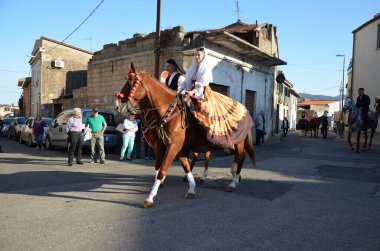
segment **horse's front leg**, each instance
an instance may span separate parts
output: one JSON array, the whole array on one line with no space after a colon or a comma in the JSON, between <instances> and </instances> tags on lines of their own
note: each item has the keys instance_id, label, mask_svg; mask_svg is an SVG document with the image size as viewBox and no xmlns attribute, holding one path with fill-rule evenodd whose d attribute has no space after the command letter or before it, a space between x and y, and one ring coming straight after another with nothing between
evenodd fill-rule
<instances>
[{"instance_id":1,"label":"horse's front leg","mask_svg":"<svg viewBox=\"0 0 380 251\"><path fill-rule=\"evenodd\" d=\"M165 146L158 138L155 145L154 143L155 164L155 180L157 179L158 173L163 161L163 156L165 152ZM167 176L164 176L160 183L160 187L161 189L164 185L164 181L166 177Z\"/></svg>"},{"instance_id":2,"label":"horse's front leg","mask_svg":"<svg viewBox=\"0 0 380 251\"><path fill-rule=\"evenodd\" d=\"M366 151L368 138L368 134L367 130L363 130L365 131L363 133L365 138L364 142L363 151Z\"/></svg>"},{"instance_id":3,"label":"horse's front leg","mask_svg":"<svg viewBox=\"0 0 380 251\"><path fill-rule=\"evenodd\" d=\"M349 146L351 150L354 150L353 145L351 139L352 132L352 128L349 128L348 133L348 137L347 138Z\"/></svg>"},{"instance_id":4,"label":"horse's front leg","mask_svg":"<svg viewBox=\"0 0 380 251\"><path fill-rule=\"evenodd\" d=\"M359 129L357 133L357 140L356 145L357 143L356 149L356 153L359 153L360 151L360 138L361 130Z\"/></svg>"}]
</instances>

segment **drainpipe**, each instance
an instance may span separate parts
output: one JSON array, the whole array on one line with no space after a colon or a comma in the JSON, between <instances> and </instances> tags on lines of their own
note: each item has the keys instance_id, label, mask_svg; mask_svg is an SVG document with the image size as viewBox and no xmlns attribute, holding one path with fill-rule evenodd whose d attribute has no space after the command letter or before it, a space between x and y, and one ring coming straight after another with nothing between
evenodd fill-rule
<instances>
[{"instance_id":1,"label":"drainpipe","mask_svg":"<svg viewBox=\"0 0 380 251\"><path fill-rule=\"evenodd\" d=\"M244 85L243 87L244 83L244 70L242 66L240 66L241 70L241 97L240 101L243 105L243 89Z\"/></svg>"}]
</instances>

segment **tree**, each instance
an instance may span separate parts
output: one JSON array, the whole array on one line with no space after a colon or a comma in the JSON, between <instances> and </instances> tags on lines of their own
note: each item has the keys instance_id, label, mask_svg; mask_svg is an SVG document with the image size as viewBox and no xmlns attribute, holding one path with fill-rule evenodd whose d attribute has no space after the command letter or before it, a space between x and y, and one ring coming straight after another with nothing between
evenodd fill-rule
<instances>
[{"instance_id":1,"label":"tree","mask_svg":"<svg viewBox=\"0 0 380 251\"><path fill-rule=\"evenodd\" d=\"M24 105L23 100L24 98L22 93L18 101L19 111L19 115L21 115L19 116L24 115Z\"/></svg>"}]
</instances>

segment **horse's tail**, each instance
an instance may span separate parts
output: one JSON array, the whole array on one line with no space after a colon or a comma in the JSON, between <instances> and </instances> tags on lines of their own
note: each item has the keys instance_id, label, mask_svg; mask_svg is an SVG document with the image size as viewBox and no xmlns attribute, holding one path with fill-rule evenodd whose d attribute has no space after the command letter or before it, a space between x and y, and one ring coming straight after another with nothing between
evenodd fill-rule
<instances>
[{"instance_id":1,"label":"horse's tail","mask_svg":"<svg viewBox=\"0 0 380 251\"><path fill-rule=\"evenodd\" d=\"M252 137L252 132L253 131L249 130L244 141L245 150L246 150L248 154L255 169L257 169L256 162L255 154L254 149Z\"/></svg>"}]
</instances>

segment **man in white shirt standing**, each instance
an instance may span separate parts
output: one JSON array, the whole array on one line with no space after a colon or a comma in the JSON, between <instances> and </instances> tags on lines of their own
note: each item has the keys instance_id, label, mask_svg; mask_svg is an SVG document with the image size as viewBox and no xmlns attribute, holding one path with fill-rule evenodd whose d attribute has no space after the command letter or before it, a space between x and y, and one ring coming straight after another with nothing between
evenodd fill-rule
<instances>
[{"instance_id":1,"label":"man in white shirt standing","mask_svg":"<svg viewBox=\"0 0 380 251\"><path fill-rule=\"evenodd\" d=\"M168 59L167 61L166 68L170 75L169 76L166 80L165 82L166 86L175 91L179 90L178 89L178 85L181 85L182 83L185 79L186 78L182 75L184 72L178 65L175 60L171 59Z\"/></svg>"}]
</instances>

